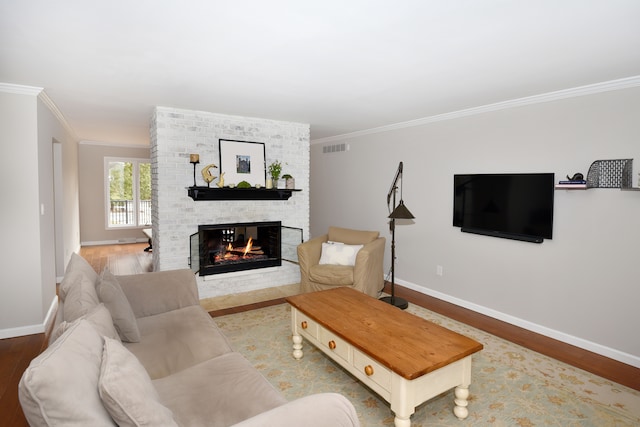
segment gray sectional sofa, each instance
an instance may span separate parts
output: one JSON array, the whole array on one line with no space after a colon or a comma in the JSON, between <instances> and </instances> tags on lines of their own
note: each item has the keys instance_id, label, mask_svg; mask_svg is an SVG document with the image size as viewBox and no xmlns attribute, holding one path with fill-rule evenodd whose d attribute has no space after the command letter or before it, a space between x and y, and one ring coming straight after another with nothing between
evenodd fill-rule
<instances>
[{"instance_id":1,"label":"gray sectional sofa","mask_svg":"<svg viewBox=\"0 0 640 427\"><path fill-rule=\"evenodd\" d=\"M99 276L82 257L74 254L67 268L59 290L60 302L56 324L47 349L30 363L19 384L19 398L28 423L33 426L75 425L82 426L261 426L359 426L358 418L351 403L341 395L333 393L316 394L289 402L241 355L233 351L227 339L200 304L194 275L188 270L180 270L114 277L107 269Z\"/></svg>"}]
</instances>

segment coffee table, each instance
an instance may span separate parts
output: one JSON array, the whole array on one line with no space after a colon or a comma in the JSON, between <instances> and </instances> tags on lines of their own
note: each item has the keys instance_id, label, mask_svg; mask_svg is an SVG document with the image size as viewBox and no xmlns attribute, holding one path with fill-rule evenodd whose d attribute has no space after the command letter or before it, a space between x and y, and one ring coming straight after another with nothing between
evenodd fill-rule
<instances>
[{"instance_id":1,"label":"coffee table","mask_svg":"<svg viewBox=\"0 0 640 427\"><path fill-rule=\"evenodd\" d=\"M418 405L454 387L454 414L461 420L468 416L468 399L471 380L471 355L481 350L484 346L474 340L401 310L393 306L347 287L337 287L333 289L287 297L286 301L292 306L293 358L299 359L303 357L302 345L303 337L387 401L395 415L395 427L410 427L410 418Z\"/></svg>"}]
</instances>

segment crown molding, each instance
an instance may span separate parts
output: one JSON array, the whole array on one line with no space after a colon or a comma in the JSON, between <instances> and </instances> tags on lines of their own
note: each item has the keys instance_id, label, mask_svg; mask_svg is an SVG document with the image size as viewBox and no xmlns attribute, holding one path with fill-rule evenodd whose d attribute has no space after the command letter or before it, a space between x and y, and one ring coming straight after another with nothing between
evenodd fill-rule
<instances>
[{"instance_id":1,"label":"crown molding","mask_svg":"<svg viewBox=\"0 0 640 427\"><path fill-rule=\"evenodd\" d=\"M529 105L544 103L564 99L635 87L640 86L640 75L631 77L567 89L501 102L486 105L432 116L348 133L339 135L311 140L311 145L336 141L357 137L424 125L430 123L455 119L490 112Z\"/></svg>"},{"instance_id":2,"label":"crown molding","mask_svg":"<svg viewBox=\"0 0 640 427\"><path fill-rule=\"evenodd\" d=\"M98 141L88 140L83 140L78 142L79 145L94 146L100 146L112 148L114 147L125 148L132 148L147 149L151 149L150 144L145 145L143 144L134 144L114 143Z\"/></svg>"},{"instance_id":3,"label":"crown molding","mask_svg":"<svg viewBox=\"0 0 640 427\"><path fill-rule=\"evenodd\" d=\"M77 142L78 138L75 132L66 119L62 113L51 99L43 89L39 94L38 97L49 109L62 125L70 136Z\"/></svg>"},{"instance_id":4,"label":"crown molding","mask_svg":"<svg viewBox=\"0 0 640 427\"><path fill-rule=\"evenodd\" d=\"M0 92L11 93L15 94L28 95L36 96L40 94L44 89L40 87L37 87L21 85L5 83L0 83Z\"/></svg>"}]
</instances>

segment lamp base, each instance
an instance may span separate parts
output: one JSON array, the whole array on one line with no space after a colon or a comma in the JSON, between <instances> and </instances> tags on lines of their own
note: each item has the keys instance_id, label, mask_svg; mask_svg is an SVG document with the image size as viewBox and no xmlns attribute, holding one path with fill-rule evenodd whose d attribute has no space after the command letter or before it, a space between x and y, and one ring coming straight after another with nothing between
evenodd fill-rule
<instances>
[{"instance_id":1,"label":"lamp base","mask_svg":"<svg viewBox=\"0 0 640 427\"><path fill-rule=\"evenodd\" d=\"M390 297L383 297L379 299L382 301L388 303L394 306L403 310L407 308L408 308L408 302L404 299L398 297L392 296L388 296Z\"/></svg>"}]
</instances>

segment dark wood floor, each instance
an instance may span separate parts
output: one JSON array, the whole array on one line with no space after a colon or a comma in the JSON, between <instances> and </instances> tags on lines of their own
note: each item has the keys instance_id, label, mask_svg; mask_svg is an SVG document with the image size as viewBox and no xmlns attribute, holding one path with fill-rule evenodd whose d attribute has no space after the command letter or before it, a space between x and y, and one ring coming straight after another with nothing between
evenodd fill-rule
<instances>
[{"instance_id":1,"label":"dark wood floor","mask_svg":"<svg viewBox=\"0 0 640 427\"><path fill-rule=\"evenodd\" d=\"M640 391L640 369L500 321L403 287L396 285L396 295L425 308L480 329L497 336L618 383ZM36 334L29 336L0 340L0 424L10 426L28 426L18 402L17 387L19 380L30 361L46 347L46 334ZM126 245L95 246L82 248L80 253L99 273L106 265L115 274L132 274L152 271L152 254L143 250L148 244L130 244ZM285 302L283 298L275 300L211 312L214 317Z\"/></svg>"}]
</instances>

